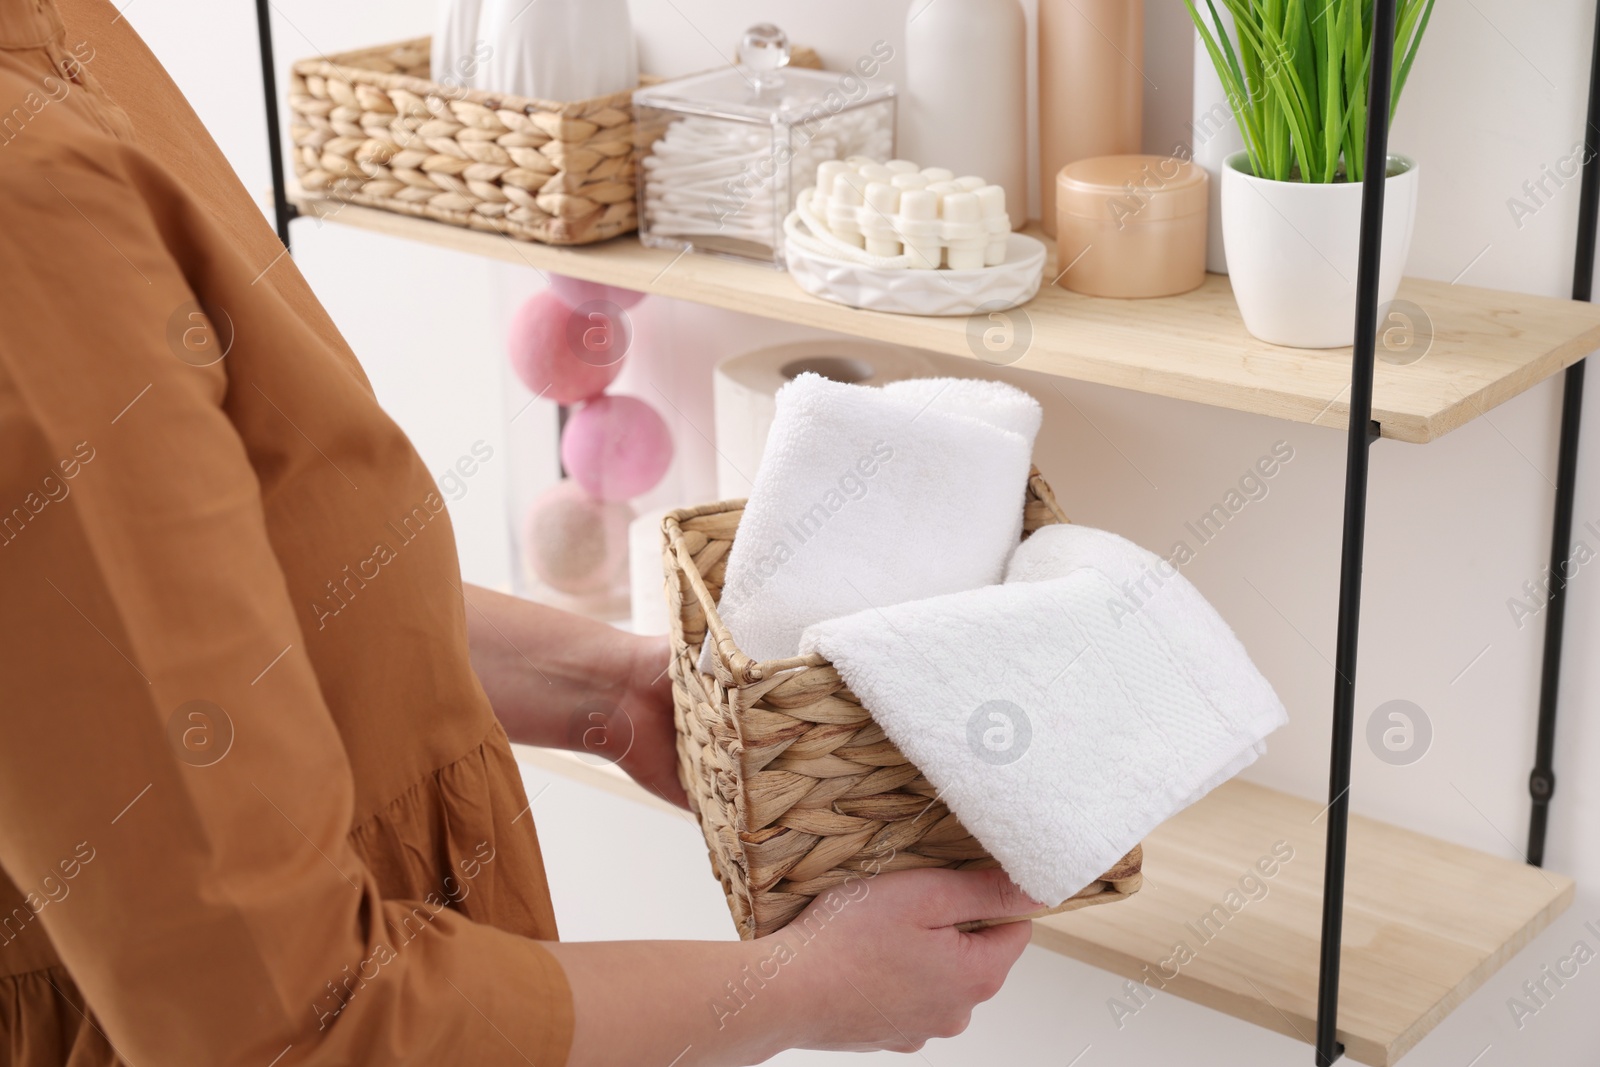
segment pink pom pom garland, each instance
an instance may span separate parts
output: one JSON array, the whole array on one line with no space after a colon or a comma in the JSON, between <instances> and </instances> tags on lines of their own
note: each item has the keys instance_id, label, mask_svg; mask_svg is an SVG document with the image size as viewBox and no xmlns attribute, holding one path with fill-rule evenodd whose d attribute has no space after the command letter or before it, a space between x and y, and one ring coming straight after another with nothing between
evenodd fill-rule
<instances>
[{"instance_id":1,"label":"pink pom pom garland","mask_svg":"<svg viewBox=\"0 0 1600 1067\"><path fill-rule=\"evenodd\" d=\"M634 513L626 504L595 500L571 479L563 480L540 495L530 507L523 523L522 550L527 567L540 581L555 590L576 597L606 592L621 583L627 566L627 530Z\"/></svg>"},{"instance_id":2,"label":"pink pom pom garland","mask_svg":"<svg viewBox=\"0 0 1600 1067\"><path fill-rule=\"evenodd\" d=\"M512 368L524 385L536 394L563 404L576 404L600 395L616 378L631 341L631 325L625 313L613 305L588 307L580 312L569 307L549 289L526 300L513 316L508 335L508 354Z\"/></svg>"},{"instance_id":3,"label":"pink pom pom garland","mask_svg":"<svg viewBox=\"0 0 1600 1067\"><path fill-rule=\"evenodd\" d=\"M670 431L661 416L645 401L629 396L603 395L571 413L561 439L561 459L571 478L595 499L610 501L626 500L648 491L658 484L671 463L674 448Z\"/></svg>"}]
</instances>

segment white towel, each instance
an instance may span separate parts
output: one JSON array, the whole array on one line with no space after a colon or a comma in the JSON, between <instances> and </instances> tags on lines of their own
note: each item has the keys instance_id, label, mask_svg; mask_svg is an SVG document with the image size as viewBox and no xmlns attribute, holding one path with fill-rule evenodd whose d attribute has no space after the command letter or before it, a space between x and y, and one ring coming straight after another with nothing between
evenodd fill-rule
<instances>
[{"instance_id":1,"label":"white towel","mask_svg":"<svg viewBox=\"0 0 1600 1067\"><path fill-rule=\"evenodd\" d=\"M1019 536L1033 441L1042 418L1038 402L1003 382L963 379L922 379L897 382L880 388L839 383L804 373L777 391L773 425L729 558L718 611L741 651L756 661L797 656L801 632L812 623L896 603L997 583ZM699 660L702 671L711 671L710 639Z\"/></svg>"},{"instance_id":2,"label":"white towel","mask_svg":"<svg viewBox=\"0 0 1600 1067\"><path fill-rule=\"evenodd\" d=\"M1004 584L866 611L813 625L803 635L802 650L826 655L893 742L922 769L948 806L1026 892L1049 906L1068 899L1097 878L1158 825L1252 762L1264 749L1264 737L1286 721L1285 709L1225 622L1175 567L1114 534L1072 525L1053 525L1035 532L1013 555Z\"/></svg>"},{"instance_id":3,"label":"white towel","mask_svg":"<svg viewBox=\"0 0 1600 1067\"><path fill-rule=\"evenodd\" d=\"M918 408L960 416L972 417L1022 436L1031 445L1041 426L1042 410L1037 401L1027 393L1003 383L979 379L925 378L909 378L885 384L879 390L886 396L915 404Z\"/></svg>"}]
</instances>

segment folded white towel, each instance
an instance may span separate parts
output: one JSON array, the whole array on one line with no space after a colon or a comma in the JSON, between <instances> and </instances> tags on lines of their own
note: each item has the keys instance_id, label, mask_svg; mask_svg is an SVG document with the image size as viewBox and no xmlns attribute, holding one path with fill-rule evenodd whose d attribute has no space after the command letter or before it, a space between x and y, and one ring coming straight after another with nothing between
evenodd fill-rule
<instances>
[{"instance_id":1,"label":"folded white towel","mask_svg":"<svg viewBox=\"0 0 1600 1067\"><path fill-rule=\"evenodd\" d=\"M1159 824L1250 764L1264 748L1263 738L1286 721L1285 709L1225 622L1175 567L1114 534L1072 525L1053 525L1037 531L1014 552L1005 584L890 606L816 624L805 631L800 647L826 656L894 743L923 770L946 803L1025 891L1048 906L1067 899L1096 879Z\"/></svg>"},{"instance_id":2,"label":"folded white towel","mask_svg":"<svg viewBox=\"0 0 1600 1067\"><path fill-rule=\"evenodd\" d=\"M918 408L978 419L1021 436L1032 444L1041 426L1042 410L1037 401L1027 393L1003 383L981 379L911 378L888 383L879 390L886 396L916 404Z\"/></svg>"},{"instance_id":3,"label":"folded white towel","mask_svg":"<svg viewBox=\"0 0 1600 1067\"><path fill-rule=\"evenodd\" d=\"M756 661L798 655L801 632L812 623L876 607L997 583L1020 536L1024 495L1041 408L1031 396L1003 383L963 379L913 379L878 388L838 383L805 373L777 391L773 424L728 563L718 611L740 650ZM709 639L699 662L702 670L712 669Z\"/></svg>"}]
</instances>

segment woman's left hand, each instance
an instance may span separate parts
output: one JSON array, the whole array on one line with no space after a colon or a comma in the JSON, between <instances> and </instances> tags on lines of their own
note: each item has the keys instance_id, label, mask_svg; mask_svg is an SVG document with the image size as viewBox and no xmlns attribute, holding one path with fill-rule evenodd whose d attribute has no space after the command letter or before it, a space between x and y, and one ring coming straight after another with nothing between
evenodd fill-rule
<instances>
[{"instance_id":1,"label":"woman's left hand","mask_svg":"<svg viewBox=\"0 0 1600 1067\"><path fill-rule=\"evenodd\" d=\"M620 702L627 724L620 724L618 741L627 740L627 747L615 762L638 783L674 805L688 808L688 798L679 781L672 689L668 671L670 648L668 638L664 635L637 638L636 649Z\"/></svg>"},{"instance_id":2,"label":"woman's left hand","mask_svg":"<svg viewBox=\"0 0 1600 1067\"><path fill-rule=\"evenodd\" d=\"M671 804L688 808L688 799L678 779L672 689L668 671L670 648L668 637L632 635L601 622L528 600L469 585L465 587L469 641L473 665L494 710L512 742L575 751L591 762L617 764L642 786Z\"/></svg>"}]
</instances>

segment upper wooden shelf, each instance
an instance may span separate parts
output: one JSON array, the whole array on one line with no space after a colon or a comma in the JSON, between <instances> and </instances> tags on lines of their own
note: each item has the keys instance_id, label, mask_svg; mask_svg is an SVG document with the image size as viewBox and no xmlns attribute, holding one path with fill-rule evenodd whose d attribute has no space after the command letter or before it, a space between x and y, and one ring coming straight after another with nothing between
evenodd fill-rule
<instances>
[{"instance_id":1,"label":"upper wooden shelf","mask_svg":"<svg viewBox=\"0 0 1600 1067\"><path fill-rule=\"evenodd\" d=\"M1144 885L1130 900L1035 920L1034 944L1125 976L1139 986L1122 996L1128 1025L1153 997L1167 992L1311 1044L1315 1029L1326 817L1316 802L1234 779L1159 827L1144 840ZM1350 1061L1384 1067L1395 1063L1572 903L1572 879L1363 817L1352 815L1348 843L1338 1031ZM516 746L518 760L672 813L676 811L610 766L595 765L569 753Z\"/></svg>"},{"instance_id":2,"label":"upper wooden shelf","mask_svg":"<svg viewBox=\"0 0 1600 1067\"><path fill-rule=\"evenodd\" d=\"M1210 275L1200 290L1177 297L1131 301L1086 297L1047 283L1026 307L1033 342L1015 366L1042 373L1332 428L1344 428L1348 420L1350 349L1311 351L1272 346L1244 331L1226 276ZM1600 305L1407 278L1398 296L1421 307L1431 320L1433 339L1425 357L1408 365L1380 361L1376 368L1373 414L1386 438L1418 443L1433 441L1600 348ZM985 326L965 319L903 316L849 308L809 296L780 271L705 255L681 255L645 248L631 235L579 248L558 248L301 194L293 200L302 213L377 232L580 278L949 355L977 358L972 336ZM1044 271L1048 280L1057 273L1053 258Z\"/></svg>"}]
</instances>

